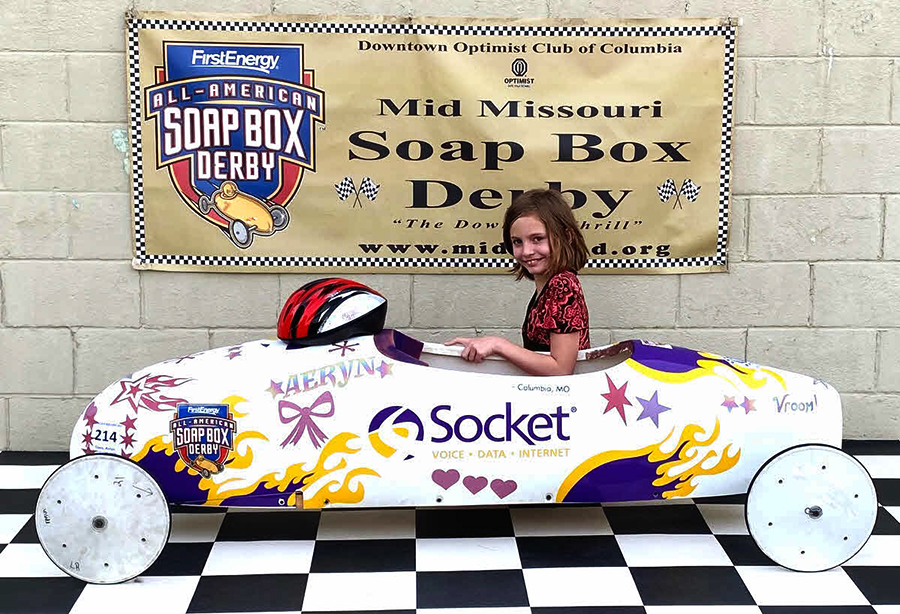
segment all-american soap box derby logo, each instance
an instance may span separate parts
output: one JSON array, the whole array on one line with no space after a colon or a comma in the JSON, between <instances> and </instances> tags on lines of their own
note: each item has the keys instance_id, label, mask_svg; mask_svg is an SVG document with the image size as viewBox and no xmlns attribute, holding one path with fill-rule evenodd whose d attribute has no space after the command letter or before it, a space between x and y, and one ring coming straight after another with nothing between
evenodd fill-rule
<instances>
[{"instance_id":1,"label":"all-american soap box derby logo","mask_svg":"<svg viewBox=\"0 0 900 614\"><path fill-rule=\"evenodd\" d=\"M179 457L186 465L196 470L205 478L223 471L228 456L233 449L236 426L228 404L178 404L176 413L170 423L170 431L173 437L173 446Z\"/></svg>"},{"instance_id":2,"label":"all-american soap box derby logo","mask_svg":"<svg viewBox=\"0 0 900 614\"><path fill-rule=\"evenodd\" d=\"M183 202L200 217L222 230L238 248L248 249L256 235L269 236L288 227L290 220L288 206L299 189L305 168L315 172L315 126L324 121L324 93L314 87L314 71L304 68L304 45L186 43L165 41L163 45L163 65L155 68L155 85L144 89L145 120L155 120L157 169L167 168L173 185Z\"/></svg>"}]
</instances>

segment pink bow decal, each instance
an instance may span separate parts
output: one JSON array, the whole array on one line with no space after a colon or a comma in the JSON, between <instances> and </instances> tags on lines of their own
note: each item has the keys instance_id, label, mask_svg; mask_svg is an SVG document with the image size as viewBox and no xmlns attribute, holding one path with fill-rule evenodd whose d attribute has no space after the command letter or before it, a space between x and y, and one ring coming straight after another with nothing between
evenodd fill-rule
<instances>
[{"instance_id":1,"label":"pink bow decal","mask_svg":"<svg viewBox=\"0 0 900 614\"><path fill-rule=\"evenodd\" d=\"M302 407L285 400L279 401L279 416L282 423L287 424L297 421L292 431L280 446L285 448L289 443L293 445L299 443L308 428L309 437L316 450L328 437L314 422L313 417L326 418L333 416L335 411L333 399L331 392L327 391L322 393L310 407ZM328 410L314 411L317 407L328 404ZM285 415L284 409L290 410L289 415Z\"/></svg>"}]
</instances>

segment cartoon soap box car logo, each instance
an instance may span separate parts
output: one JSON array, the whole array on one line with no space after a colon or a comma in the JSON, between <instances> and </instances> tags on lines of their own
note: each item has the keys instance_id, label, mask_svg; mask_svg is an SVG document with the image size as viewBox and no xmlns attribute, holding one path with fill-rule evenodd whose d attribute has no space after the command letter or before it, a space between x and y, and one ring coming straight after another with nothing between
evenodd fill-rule
<instances>
[{"instance_id":1,"label":"cartoon soap box car logo","mask_svg":"<svg viewBox=\"0 0 900 614\"><path fill-rule=\"evenodd\" d=\"M192 43L163 41L163 65L154 69L155 83L144 89L145 119L156 121L156 168L167 169L174 188L183 202L195 213L224 232L235 246L246 250L256 235L270 236L287 228L290 220L287 208L299 189L305 169L315 171L315 126L324 121L324 92L313 88L314 71L304 68L304 45L275 45Z\"/></svg>"},{"instance_id":2,"label":"cartoon soap box car logo","mask_svg":"<svg viewBox=\"0 0 900 614\"><path fill-rule=\"evenodd\" d=\"M170 424L170 431L173 436L173 445L179 457L185 464L198 472L205 478L223 471L229 454L233 450L234 436L237 427L227 404L180 404Z\"/></svg>"}]
</instances>

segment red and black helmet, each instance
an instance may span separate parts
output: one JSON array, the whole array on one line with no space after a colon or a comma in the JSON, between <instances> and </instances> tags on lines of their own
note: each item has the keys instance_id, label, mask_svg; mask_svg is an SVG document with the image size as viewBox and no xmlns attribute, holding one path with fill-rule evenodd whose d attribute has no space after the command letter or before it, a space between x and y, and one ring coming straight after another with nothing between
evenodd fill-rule
<instances>
[{"instance_id":1,"label":"red and black helmet","mask_svg":"<svg viewBox=\"0 0 900 614\"><path fill-rule=\"evenodd\" d=\"M358 282L339 278L327 278L310 282L295 291L286 301L278 319L277 334L280 339L295 345L306 346L332 343L360 335L377 333L382 330L387 312L387 301L381 294Z\"/></svg>"}]
</instances>

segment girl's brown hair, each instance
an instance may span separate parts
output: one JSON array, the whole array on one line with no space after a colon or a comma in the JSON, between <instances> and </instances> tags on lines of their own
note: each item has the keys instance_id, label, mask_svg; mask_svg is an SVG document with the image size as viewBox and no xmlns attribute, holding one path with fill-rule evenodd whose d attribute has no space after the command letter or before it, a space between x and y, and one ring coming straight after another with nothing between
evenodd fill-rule
<instances>
[{"instance_id":1,"label":"girl's brown hair","mask_svg":"<svg viewBox=\"0 0 900 614\"><path fill-rule=\"evenodd\" d=\"M508 253L513 254L510 232L511 227L515 220L524 215L534 215L540 219L547 231L551 249L548 271L550 276L565 270L579 271L588 260L588 251L582 234L578 226L571 209L559 192L553 190L533 189L518 196L506 211L503 224L503 240ZM517 281L524 277L534 279L517 261L511 270Z\"/></svg>"}]
</instances>

